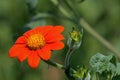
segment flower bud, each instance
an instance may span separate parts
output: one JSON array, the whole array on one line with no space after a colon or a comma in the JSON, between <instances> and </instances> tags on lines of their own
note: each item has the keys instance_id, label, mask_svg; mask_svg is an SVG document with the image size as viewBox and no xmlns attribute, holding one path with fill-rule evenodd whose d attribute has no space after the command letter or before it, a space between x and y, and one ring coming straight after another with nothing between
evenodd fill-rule
<instances>
[{"instance_id":1,"label":"flower bud","mask_svg":"<svg viewBox=\"0 0 120 80\"><path fill-rule=\"evenodd\" d=\"M73 28L72 32L70 32L69 37L67 43L69 47L75 48L79 48L81 44L82 40L82 36L83 34L79 31L78 31Z\"/></svg>"},{"instance_id":2,"label":"flower bud","mask_svg":"<svg viewBox=\"0 0 120 80\"><path fill-rule=\"evenodd\" d=\"M82 67L78 67L77 69L73 74L74 79L75 77L75 80L90 80L90 73L88 69L83 66Z\"/></svg>"}]
</instances>

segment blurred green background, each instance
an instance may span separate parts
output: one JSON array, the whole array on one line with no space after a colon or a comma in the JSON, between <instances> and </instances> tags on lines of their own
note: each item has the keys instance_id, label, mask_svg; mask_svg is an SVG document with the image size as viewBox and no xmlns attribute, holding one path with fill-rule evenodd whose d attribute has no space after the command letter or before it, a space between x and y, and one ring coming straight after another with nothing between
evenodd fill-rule
<instances>
[{"instance_id":1,"label":"blurred green background","mask_svg":"<svg viewBox=\"0 0 120 80\"><path fill-rule=\"evenodd\" d=\"M24 0L0 0L0 80L67 80L63 71L50 66L48 68L48 65L41 61L40 66L36 69L30 69L26 61L22 63L19 63L17 59L13 59L9 58L8 53L8 52L10 48L13 44L15 39L13 39L14 37L19 36L25 31L23 27L24 27L26 23L28 27L34 27L38 25L63 25L65 28L64 34L65 38L66 38L64 42L66 43L68 34L72 29L73 26L75 26L72 22L62 19L57 18L57 19L51 18L53 19L43 19L35 21L31 23L28 23L28 22L32 15L31 14L28 9L28 7ZM120 51L120 0L85 0L84 2L80 3L73 3L74 7L79 14L86 19L87 22L101 35L106 39L119 51ZM83 64L89 67L89 60L91 56L98 52L102 53L106 55L112 53L107 49L99 42L88 33L84 31L83 41L81 47L77 50L76 50L72 56L71 60L71 64L74 68L78 65L82 65ZM51 0L38 0L38 3L36 9L35 7L35 12L39 13L44 12L55 13L59 13L59 12L56 8L50 1ZM64 49L60 51L54 51L52 55L52 59L57 62L64 64L64 60L66 49Z\"/></svg>"}]
</instances>

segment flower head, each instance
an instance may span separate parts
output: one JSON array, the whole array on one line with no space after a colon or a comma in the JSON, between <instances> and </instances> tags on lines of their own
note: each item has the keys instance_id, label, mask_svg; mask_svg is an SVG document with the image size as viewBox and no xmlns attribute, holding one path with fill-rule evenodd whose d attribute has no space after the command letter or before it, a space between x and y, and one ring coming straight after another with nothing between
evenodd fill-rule
<instances>
[{"instance_id":1,"label":"flower head","mask_svg":"<svg viewBox=\"0 0 120 80\"><path fill-rule=\"evenodd\" d=\"M9 51L9 55L11 58L16 57L17 57L20 62L22 62L28 58L28 63L31 68L36 68L38 65L41 59L45 60L49 60L51 56L51 50L58 50L63 48L64 46L63 42L60 41L64 39L64 38L62 34L60 33L63 32L64 28L63 26L54 26L56 27L50 26L39 26L35 28L26 32L16 40L15 44L13 45Z\"/></svg>"}]
</instances>

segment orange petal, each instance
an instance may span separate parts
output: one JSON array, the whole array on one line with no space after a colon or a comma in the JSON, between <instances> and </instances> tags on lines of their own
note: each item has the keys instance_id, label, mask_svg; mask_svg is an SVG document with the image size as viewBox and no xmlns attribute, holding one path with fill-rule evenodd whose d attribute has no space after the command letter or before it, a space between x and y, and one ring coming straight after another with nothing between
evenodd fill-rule
<instances>
[{"instance_id":1,"label":"orange petal","mask_svg":"<svg viewBox=\"0 0 120 80\"><path fill-rule=\"evenodd\" d=\"M60 34L62 31L63 33L64 27L60 26L55 26L57 27L53 27L46 36L48 36L52 34Z\"/></svg>"},{"instance_id":2,"label":"orange petal","mask_svg":"<svg viewBox=\"0 0 120 80\"><path fill-rule=\"evenodd\" d=\"M49 42L47 43L51 42L55 42L61 40L65 39L64 38L62 34L61 33L64 29L65 28L61 26L57 26L53 28L49 31L49 32L45 37L46 42Z\"/></svg>"},{"instance_id":3,"label":"orange petal","mask_svg":"<svg viewBox=\"0 0 120 80\"><path fill-rule=\"evenodd\" d=\"M56 34L52 33L52 34L47 35L45 38L46 43L49 43L59 41L64 39L64 36L60 34Z\"/></svg>"},{"instance_id":4,"label":"orange petal","mask_svg":"<svg viewBox=\"0 0 120 80\"><path fill-rule=\"evenodd\" d=\"M38 67L40 61L40 57L36 54L38 53L35 53L34 51L32 52L31 53L28 57L28 63L31 68L35 68Z\"/></svg>"},{"instance_id":5,"label":"orange petal","mask_svg":"<svg viewBox=\"0 0 120 80\"><path fill-rule=\"evenodd\" d=\"M59 25L60 26L55 26L53 30L54 31L58 33L60 33L64 31L64 27Z\"/></svg>"},{"instance_id":6,"label":"orange petal","mask_svg":"<svg viewBox=\"0 0 120 80\"><path fill-rule=\"evenodd\" d=\"M49 60L51 56L51 52L49 48L45 46L46 47L42 47L44 48L38 50L38 55L44 60Z\"/></svg>"},{"instance_id":7,"label":"orange petal","mask_svg":"<svg viewBox=\"0 0 120 80\"><path fill-rule=\"evenodd\" d=\"M18 56L18 60L21 62L22 62L29 56L31 51L27 48L23 47L25 48L20 48Z\"/></svg>"},{"instance_id":8,"label":"orange petal","mask_svg":"<svg viewBox=\"0 0 120 80\"><path fill-rule=\"evenodd\" d=\"M16 44L12 46L9 51L9 55L12 59L12 57L17 57L18 56L20 52L20 48L22 48L26 46L22 44Z\"/></svg>"},{"instance_id":9,"label":"orange petal","mask_svg":"<svg viewBox=\"0 0 120 80\"><path fill-rule=\"evenodd\" d=\"M60 42L56 42L49 44L44 45L50 47L51 50L58 50L64 48L64 43L59 41Z\"/></svg>"},{"instance_id":10,"label":"orange petal","mask_svg":"<svg viewBox=\"0 0 120 80\"><path fill-rule=\"evenodd\" d=\"M15 43L18 44L25 44L27 39L25 36L22 36L18 38Z\"/></svg>"},{"instance_id":11,"label":"orange petal","mask_svg":"<svg viewBox=\"0 0 120 80\"><path fill-rule=\"evenodd\" d=\"M35 28L28 31L23 34L24 36L28 37L32 35L32 34L36 34L41 33L45 36L53 27L54 26L39 26Z\"/></svg>"},{"instance_id":12,"label":"orange petal","mask_svg":"<svg viewBox=\"0 0 120 80\"><path fill-rule=\"evenodd\" d=\"M52 26L48 26L50 25L46 26L39 26L34 29L32 30L34 30L38 33L42 33L44 36L54 27Z\"/></svg>"},{"instance_id":13,"label":"orange petal","mask_svg":"<svg viewBox=\"0 0 120 80\"><path fill-rule=\"evenodd\" d=\"M23 35L24 36L28 38L30 37L28 36L32 36L30 35L37 33L35 31L31 29L31 30L26 31Z\"/></svg>"}]
</instances>

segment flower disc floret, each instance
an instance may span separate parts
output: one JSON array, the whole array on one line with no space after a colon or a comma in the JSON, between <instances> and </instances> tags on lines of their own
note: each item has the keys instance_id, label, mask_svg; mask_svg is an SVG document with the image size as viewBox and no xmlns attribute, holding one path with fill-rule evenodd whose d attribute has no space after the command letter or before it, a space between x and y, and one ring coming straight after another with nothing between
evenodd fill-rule
<instances>
[{"instance_id":1,"label":"flower disc floret","mask_svg":"<svg viewBox=\"0 0 120 80\"><path fill-rule=\"evenodd\" d=\"M43 35L41 34L34 34L30 36L27 40L27 45L30 49L35 50L39 48L42 48L45 44L45 40Z\"/></svg>"}]
</instances>

